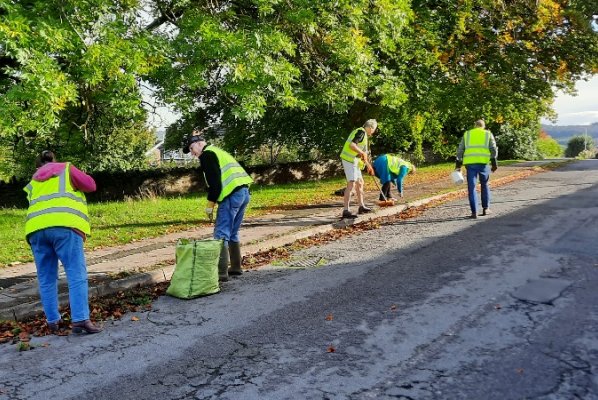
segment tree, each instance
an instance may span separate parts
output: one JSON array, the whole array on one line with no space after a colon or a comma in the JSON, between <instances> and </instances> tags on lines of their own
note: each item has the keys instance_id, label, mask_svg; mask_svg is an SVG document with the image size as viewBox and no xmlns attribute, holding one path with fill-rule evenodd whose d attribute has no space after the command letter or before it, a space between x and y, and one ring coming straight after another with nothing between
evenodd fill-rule
<instances>
[{"instance_id":1,"label":"tree","mask_svg":"<svg viewBox=\"0 0 598 400\"><path fill-rule=\"evenodd\" d=\"M313 2L301 1L258 0L233 3L203 4L193 8L190 3L172 2L169 16L178 33L171 43L177 62L155 74L155 85L162 87L161 98L176 105L186 119L193 119L198 110L205 110L205 125L221 123L231 144L243 142L228 136L250 137L255 141L244 147L249 153L253 147L268 143L304 140L315 143L324 136L326 154L332 155L339 149L335 146L351 129L372 117L379 118L383 144L399 151L409 150L420 158L424 146L446 156L453 152L459 138L475 119L483 117L495 131L506 122L518 129L535 124L541 116L550 112L554 86L571 89L574 81L596 68L598 49L592 11L580 2L562 2L553 0L513 2L481 0L456 3L450 0L415 0L409 3L399 1ZM305 118L319 129L305 129Z\"/></svg>"},{"instance_id":2,"label":"tree","mask_svg":"<svg viewBox=\"0 0 598 400\"><path fill-rule=\"evenodd\" d=\"M53 149L61 159L69 159L86 169L132 167L153 142L145 125L146 112L142 105L140 79L163 60L158 50L160 44L136 22L139 3L134 0L117 1L107 0L26 0L22 1L0 0L0 101L0 146L9 150L10 155L4 165L17 176L27 175L33 166L31 161L41 149ZM115 157L114 149L107 143L123 141L132 134L144 140L142 145L138 139L125 158Z\"/></svg>"},{"instance_id":3,"label":"tree","mask_svg":"<svg viewBox=\"0 0 598 400\"><path fill-rule=\"evenodd\" d=\"M261 147L305 149L306 154L317 148L322 155L335 157L349 132L369 118L379 119L380 132L373 144L374 148L411 154L421 161L426 148L444 157L450 157L463 133L477 118L484 118L491 130L498 133L503 125L529 138L540 116L549 113L555 87L571 91L574 82L598 70L598 38L595 11L586 1L542 0L467 0L344 0L332 1L286 0L62 0L0 0L0 149L10 149L10 157L0 162L21 175L37 150L52 146L60 156L67 154L84 167L125 168L133 166L128 160L141 158L143 147L136 141L134 152L115 155L109 143L125 142L134 137L148 138L141 84L148 81L155 89L159 100L173 106L183 117L167 131L166 147L177 148L194 126L209 127L206 133L240 156L248 156Z\"/></svg>"},{"instance_id":4,"label":"tree","mask_svg":"<svg viewBox=\"0 0 598 400\"><path fill-rule=\"evenodd\" d=\"M533 160L539 157L536 144L540 129L539 122L530 126L517 128L509 124L502 125L499 131L496 135L497 146L499 150L499 157L502 159L520 159Z\"/></svg>"},{"instance_id":5,"label":"tree","mask_svg":"<svg viewBox=\"0 0 598 400\"><path fill-rule=\"evenodd\" d=\"M593 150L595 146L593 138L590 136L581 134L573 137L569 140L565 152L565 157L577 157L585 151L589 150Z\"/></svg>"},{"instance_id":6,"label":"tree","mask_svg":"<svg viewBox=\"0 0 598 400\"><path fill-rule=\"evenodd\" d=\"M540 133L540 134L536 143L538 154L541 158L555 158L562 157L564 152L562 146L553 138L549 135L543 130Z\"/></svg>"}]
</instances>

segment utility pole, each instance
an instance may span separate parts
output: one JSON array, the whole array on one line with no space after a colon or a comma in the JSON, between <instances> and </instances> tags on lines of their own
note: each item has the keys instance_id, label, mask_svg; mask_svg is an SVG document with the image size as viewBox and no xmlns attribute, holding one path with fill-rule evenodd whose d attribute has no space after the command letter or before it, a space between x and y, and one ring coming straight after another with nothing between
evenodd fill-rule
<instances>
[{"instance_id":1,"label":"utility pole","mask_svg":"<svg viewBox=\"0 0 598 400\"><path fill-rule=\"evenodd\" d=\"M584 151L587 151L587 128L585 128L584 143Z\"/></svg>"}]
</instances>

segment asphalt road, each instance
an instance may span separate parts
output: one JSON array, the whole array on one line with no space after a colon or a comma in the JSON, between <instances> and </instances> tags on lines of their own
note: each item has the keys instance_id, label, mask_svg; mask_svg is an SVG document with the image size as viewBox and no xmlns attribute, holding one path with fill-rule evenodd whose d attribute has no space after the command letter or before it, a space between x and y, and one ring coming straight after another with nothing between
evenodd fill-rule
<instances>
[{"instance_id":1,"label":"asphalt road","mask_svg":"<svg viewBox=\"0 0 598 400\"><path fill-rule=\"evenodd\" d=\"M0 346L0 399L193 399L598 399L598 159L574 163L556 171L539 174L493 191L492 215L474 220L463 218L470 213L465 198L429 210L422 216L298 253L291 267L270 267L228 282L221 294L188 301L165 297L156 302L153 312L138 314L140 321L124 320L108 324L104 333L91 336L47 337L35 339L36 350L19 353L12 346Z\"/></svg>"}]
</instances>

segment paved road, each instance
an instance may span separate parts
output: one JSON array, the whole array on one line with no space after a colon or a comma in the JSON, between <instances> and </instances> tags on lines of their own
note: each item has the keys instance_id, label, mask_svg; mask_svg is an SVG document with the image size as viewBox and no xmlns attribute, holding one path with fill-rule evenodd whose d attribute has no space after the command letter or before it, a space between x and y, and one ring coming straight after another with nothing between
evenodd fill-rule
<instances>
[{"instance_id":1,"label":"paved road","mask_svg":"<svg viewBox=\"0 0 598 400\"><path fill-rule=\"evenodd\" d=\"M22 354L7 346L0 347L0 399L92 398L97 399L362 399L598 399L598 160L586 160L557 171L539 174L493 191L492 215L474 221L462 218L470 213L464 199L433 208L420 217L298 253L295 264L306 268L270 267L227 283L221 294L191 301L162 297L150 313L139 314L141 321L122 320L106 326L106 331L96 336L47 337L34 339L45 346Z\"/></svg>"}]
</instances>

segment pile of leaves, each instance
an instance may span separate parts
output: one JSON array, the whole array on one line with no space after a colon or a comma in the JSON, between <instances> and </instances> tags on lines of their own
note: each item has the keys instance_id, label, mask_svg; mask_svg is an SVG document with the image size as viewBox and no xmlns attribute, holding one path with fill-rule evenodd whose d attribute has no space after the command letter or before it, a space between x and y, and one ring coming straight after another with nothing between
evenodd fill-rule
<instances>
[{"instance_id":1,"label":"pile of leaves","mask_svg":"<svg viewBox=\"0 0 598 400\"><path fill-rule=\"evenodd\" d=\"M138 287L125 291L120 291L115 294L103 297L95 297L90 300L90 319L95 322L100 321L120 320L128 312L140 312L152 310L152 302L157 298L164 295L168 286L168 282L162 282L151 286ZM31 336L45 336L51 334L43 315L21 321L0 321L0 343L16 344L19 351L30 350L34 348L28 343ZM58 335L65 336L71 333L71 327L70 306L65 306L60 309L62 321Z\"/></svg>"},{"instance_id":2,"label":"pile of leaves","mask_svg":"<svg viewBox=\"0 0 598 400\"><path fill-rule=\"evenodd\" d=\"M465 191L459 191L446 194L441 198L420 206L408 208L397 214L373 219L361 222L342 228L300 239L290 244L244 256L243 261L244 268L253 270L276 261L289 260L293 253L299 250L328 243L402 221L419 217L427 210L442 204L465 196ZM165 294L169 282L162 282L151 286L138 287L125 291L120 291L107 297L95 297L90 300L90 320L95 321L119 320L128 312L137 312L148 311L152 309L152 302L157 298ZM20 351L33 349L29 342L30 336L43 336L51 334L42 315L23 321L0 321L0 343L15 343ZM524 178L542 171L547 168L535 168L492 181L491 187L502 186L515 180ZM70 309L67 305L61 309L64 330L59 331L60 335L70 335Z\"/></svg>"},{"instance_id":3,"label":"pile of leaves","mask_svg":"<svg viewBox=\"0 0 598 400\"><path fill-rule=\"evenodd\" d=\"M391 225L400 221L411 219L421 216L425 211L429 209L465 196L466 194L463 190L446 194L441 198L420 206L407 208L401 212L393 215L376 218L350 225L344 228L317 234L308 237L280 247L262 251L249 255L243 256L243 264L244 268L253 270L276 261L281 261L288 260L292 256L293 252L303 249L321 245L336 241L342 238L353 236L366 231L374 230L386 225ZM497 187L502 186L517 180L525 178L543 171L550 168L550 166L524 170L515 174L491 181L491 187ZM447 179L444 175L438 179Z\"/></svg>"}]
</instances>

